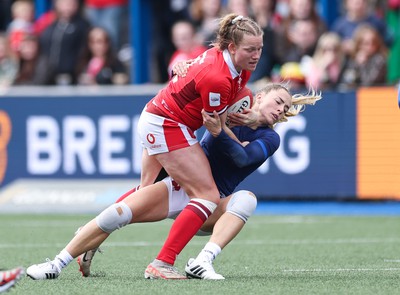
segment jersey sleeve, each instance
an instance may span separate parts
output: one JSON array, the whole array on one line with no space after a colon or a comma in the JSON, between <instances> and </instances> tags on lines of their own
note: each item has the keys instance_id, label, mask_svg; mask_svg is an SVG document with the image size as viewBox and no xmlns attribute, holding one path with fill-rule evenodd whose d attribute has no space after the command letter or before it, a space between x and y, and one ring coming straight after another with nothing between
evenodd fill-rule
<instances>
[{"instance_id":1,"label":"jersey sleeve","mask_svg":"<svg viewBox=\"0 0 400 295\"><path fill-rule=\"evenodd\" d=\"M201 86L199 91L202 101L204 110L211 115L215 109L219 115L226 111L229 97L230 95L230 85L223 85L227 83L220 83L217 81L210 81L212 79L205 79L209 81L205 81L202 88Z\"/></svg>"},{"instance_id":2,"label":"jersey sleeve","mask_svg":"<svg viewBox=\"0 0 400 295\"><path fill-rule=\"evenodd\" d=\"M273 155L278 148L280 143L280 139L278 134L274 132L266 134L264 137L254 140L244 147L240 144L232 139L222 130L219 136L215 138L219 151L230 157L237 167L242 168L254 164L264 162L268 158Z\"/></svg>"}]
</instances>

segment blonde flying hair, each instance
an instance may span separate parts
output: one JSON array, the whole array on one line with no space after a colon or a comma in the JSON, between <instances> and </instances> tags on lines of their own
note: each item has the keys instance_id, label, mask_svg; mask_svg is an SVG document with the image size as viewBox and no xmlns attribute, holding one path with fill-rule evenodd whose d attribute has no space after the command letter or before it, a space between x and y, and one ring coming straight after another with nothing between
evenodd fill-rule
<instances>
[{"instance_id":1,"label":"blonde flying hair","mask_svg":"<svg viewBox=\"0 0 400 295\"><path fill-rule=\"evenodd\" d=\"M217 37L215 41L211 45L220 49L221 50L227 49L229 44L233 42L236 46L240 44L245 34L255 36L263 36L263 31L260 27L255 21L250 18L235 14L231 13L233 14L228 14L221 18L219 22L219 29L217 33Z\"/></svg>"},{"instance_id":2,"label":"blonde flying hair","mask_svg":"<svg viewBox=\"0 0 400 295\"><path fill-rule=\"evenodd\" d=\"M291 94L290 90L288 85L286 85L279 83L272 83L257 91L257 93L262 93L267 94L274 90L276 91L282 89L291 95L292 101L291 99L292 104L291 106L282 118L277 123L288 122L288 117L292 117L297 115L304 110L306 105L314 105L318 100L322 99L322 94L311 87L308 92L309 93L303 94Z\"/></svg>"}]
</instances>

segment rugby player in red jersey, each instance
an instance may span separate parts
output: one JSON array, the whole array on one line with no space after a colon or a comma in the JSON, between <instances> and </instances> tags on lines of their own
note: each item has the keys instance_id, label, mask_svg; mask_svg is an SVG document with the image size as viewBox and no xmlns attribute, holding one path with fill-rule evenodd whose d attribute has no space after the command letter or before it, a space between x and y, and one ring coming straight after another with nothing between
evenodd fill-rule
<instances>
[{"instance_id":1,"label":"rugby player in red jersey","mask_svg":"<svg viewBox=\"0 0 400 295\"><path fill-rule=\"evenodd\" d=\"M280 141L279 136L272 127L277 123L286 121L287 117L297 115L306 104L313 104L321 98L320 94L313 92L307 95L291 95L286 87L280 84L270 84L257 92L251 111L258 115L256 122L245 126L233 127L232 131L243 144L238 143L227 135L223 130L221 120L216 112L212 117L203 112L204 124L208 131L200 142L209 162L213 176L220 194L220 202L213 214L203 225L198 233L211 235L210 240L196 258L189 260L185 268L186 276L193 278L212 280L220 280L225 278L221 275L215 272L212 264L215 258L228 243L238 234L255 209L257 204L256 196L248 190L235 191L238 184L255 170L279 148ZM40 264L30 266L27 270L28 277L39 280L57 278L63 269L76 257L83 258L80 263L81 271L84 276L90 275L90 265L93 255L102 242L107 239L112 232L128 224L144 222L153 222L178 216L191 200L190 196L169 176L160 181L134 192L134 190L128 192L120 198L121 202L111 205L94 219L87 223L58 255L53 260ZM155 272L152 267L146 267L145 278L180 279L184 278L174 266L164 266L162 273ZM243 126L240 116L230 116L230 120Z\"/></svg>"},{"instance_id":2,"label":"rugby player in red jersey","mask_svg":"<svg viewBox=\"0 0 400 295\"><path fill-rule=\"evenodd\" d=\"M153 184L162 167L181 186L191 199L189 203L177 218L172 226L168 237L157 257L148 267L152 271L154 276L164 276L164 272L177 278L184 278L179 273L171 274L170 269L174 264L176 257L214 211L219 202L220 196L212 175L208 160L193 133L203 125L202 109L211 116L215 110L220 117L224 131L231 137L235 138L232 132L225 124L227 106L239 90L246 85L251 73L256 68L263 46L263 31L251 18L230 14L221 19L220 26L214 46L195 59L190 65L186 77L174 76L166 87L159 92L146 106L141 115L138 125L140 138L145 149L143 154L142 163L141 187Z\"/></svg>"}]
</instances>

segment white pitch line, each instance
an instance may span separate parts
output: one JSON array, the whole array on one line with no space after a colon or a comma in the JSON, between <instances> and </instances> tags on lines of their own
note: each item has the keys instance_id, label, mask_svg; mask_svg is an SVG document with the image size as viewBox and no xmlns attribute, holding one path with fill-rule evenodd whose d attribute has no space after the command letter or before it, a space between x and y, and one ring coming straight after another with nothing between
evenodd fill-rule
<instances>
[{"instance_id":1,"label":"white pitch line","mask_svg":"<svg viewBox=\"0 0 400 295\"><path fill-rule=\"evenodd\" d=\"M309 245L332 244L359 244L400 243L400 238L385 238L387 239L374 238L368 239L356 238L350 239L336 239L304 240L267 240L269 241L261 240L237 240L232 243L232 246L237 245L246 245L250 246L265 245ZM0 243L0 248L41 248L62 247L66 245L59 243L16 243L12 244L8 243ZM159 246L163 244L162 240L158 242L138 241L134 241L130 242L105 242L104 247L138 247ZM203 245L205 240L201 239L191 241L190 245Z\"/></svg>"},{"instance_id":2,"label":"white pitch line","mask_svg":"<svg viewBox=\"0 0 400 295\"><path fill-rule=\"evenodd\" d=\"M65 247L66 244L56 243L26 243L22 244L0 244L0 249L3 248L60 248ZM161 241L158 243L142 241L138 241L136 242L119 242L115 243L113 242L107 243L107 242L103 244L103 247L144 247L157 246L161 246L164 244ZM200 244L205 244L203 243L197 243Z\"/></svg>"},{"instance_id":3,"label":"white pitch line","mask_svg":"<svg viewBox=\"0 0 400 295\"><path fill-rule=\"evenodd\" d=\"M320 239L306 240L308 239L300 240L270 240L266 241L262 240L250 240L242 241L241 244L256 245L260 244L267 245L302 245L325 244L362 244L385 243L400 243L400 238L395 237L393 238L367 238L369 239L361 238L356 238L344 239L340 238L336 239Z\"/></svg>"},{"instance_id":4,"label":"white pitch line","mask_svg":"<svg viewBox=\"0 0 400 295\"><path fill-rule=\"evenodd\" d=\"M400 259L384 259L384 262L395 262L400 263Z\"/></svg>"},{"instance_id":5,"label":"white pitch line","mask_svg":"<svg viewBox=\"0 0 400 295\"><path fill-rule=\"evenodd\" d=\"M291 273L298 272L358 272L377 271L400 271L400 268L352 268L340 268L336 269L286 269L282 271L285 272L293 272Z\"/></svg>"}]
</instances>

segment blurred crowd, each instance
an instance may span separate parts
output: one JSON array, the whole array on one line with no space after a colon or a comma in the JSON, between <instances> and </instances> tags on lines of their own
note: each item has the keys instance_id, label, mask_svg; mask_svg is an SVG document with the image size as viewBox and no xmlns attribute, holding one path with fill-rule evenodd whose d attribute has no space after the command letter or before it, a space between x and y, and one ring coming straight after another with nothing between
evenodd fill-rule
<instances>
[{"instance_id":1,"label":"blurred crowd","mask_svg":"<svg viewBox=\"0 0 400 295\"><path fill-rule=\"evenodd\" d=\"M253 17L264 30L264 47L257 69L252 75L250 82L288 80L293 87L313 87L321 89L349 89L360 86L386 85L396 82L388 78L390 70L400 68L400 64L391 64L389 56L397 40L395 33L400 28L393 28L386 22L388 11L399 13L400 0L379 1L365 0L341 0L339 16L331 24L326 24L319 11L321 1L309 0L171 0L167 1L149 0L151 20L150 83L164 83L170 78L171 68L178 61L194 58L209 48L214 40L219 18L228 12ZM130 82L130 54L126 54L131 34L129 30L128 0L54 0L50 10L35 18L34 1L27 0L3 1L0 18L0 85L69 85L126 84Z\"/></svg>"}]
</instances>

